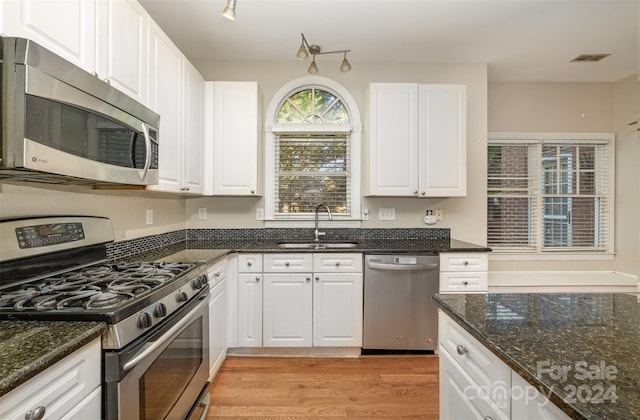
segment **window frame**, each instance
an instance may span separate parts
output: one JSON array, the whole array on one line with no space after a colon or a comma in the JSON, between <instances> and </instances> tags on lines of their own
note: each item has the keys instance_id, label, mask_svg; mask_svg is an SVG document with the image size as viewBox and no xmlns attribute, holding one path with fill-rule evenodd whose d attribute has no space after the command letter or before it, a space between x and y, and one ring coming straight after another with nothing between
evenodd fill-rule
<instances>
[{"instance_id":1,"label":"window frame","mask_svg":"<svg viewBox=\"0 0 640 420\"><path fill-rule=\"evenodd\" d=\"M561 133L549 132L490 132L488 135L487 148L494 144L520 144L525 145L538 144L541 149L544 144L564 144L569 145L590 144L607 144L607 206L607 247L603 249L578 249L544 248L544 233L540 231L534 248L492 248L492 260L613 260L615 251L615 134L602 132L584 133L577 133L565 132ZM544 222L544 213L542 209L544 195L542 191L542 153L539 154L537 188L535 196L540 203L536 220L532 222L542 226ZM487 198L491 195L487 188ZM487 187L488 189L488 175L487 171Z\"/></svg>"},{"instance_id":2,"label":"window frame","mask_svg":"<svg viewBox=\"0 0 640 420\"><path fill-rule=\"evenodd\" d=\"M314 227L314 215L309 213L291 213L284 217L280 215L276 218L275 199L275 144L278 134L283 133L317 134L324 133L349 134L350 148L350 184L351 188L350 197L350 215L333 214L333 220L327 224L326 217L321 217L321 225L338 228L361 226L361 140L362 126L359 111L355 100L349 91L332 79L319 76L305 76L288 83L275 93L265 114L264 186L265 227ZM290 96L302 90L311 88L315 88L328 91L340 99L349 115L350 124L332 124L292 123L276 124L277 117L281 107Z\"/></svg>"}]
</instances>

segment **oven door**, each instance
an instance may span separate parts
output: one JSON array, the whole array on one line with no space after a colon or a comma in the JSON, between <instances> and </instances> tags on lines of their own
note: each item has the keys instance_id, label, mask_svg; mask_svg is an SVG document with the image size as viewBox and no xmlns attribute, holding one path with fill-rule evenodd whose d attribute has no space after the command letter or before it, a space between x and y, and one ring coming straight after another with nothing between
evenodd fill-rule
<instances>
[{"instance_id":1,"label":"oven door","mask_svg":"<svg viewBox=\"0 0 640 420\"><path fill-rule=\"evenodd\" d=\"M204 293L191 301L180 310L175 313L148 336L134 342L123 349L105 353L105 418L109 420L114 419L185 419L194 406L200 405L200 394L208 384L209 352L208 319L208 293Z\"/></svg>"}]
</instances>

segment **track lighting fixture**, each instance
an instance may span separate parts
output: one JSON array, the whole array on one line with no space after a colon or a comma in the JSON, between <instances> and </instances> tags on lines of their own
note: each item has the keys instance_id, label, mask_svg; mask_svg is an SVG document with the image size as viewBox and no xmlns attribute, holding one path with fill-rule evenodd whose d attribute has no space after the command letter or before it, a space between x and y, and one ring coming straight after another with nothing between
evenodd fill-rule
<instances>
[{"instance_id":1,"label":"track lighting fixture","mask_svg":"<svg viewBox=\"0 0 640 420\"><path fill-rule=\"evenodd\" d=\"M234 21L236 20L236 11L235 11L237 3L237 0L227 0L227 4L222 13L223 16L228 19Z\"/></svg>"},{"instance_id":2,"label":"track lighting fixture","mask_svg":"<svg viewBox=\"0 0 640 420\"><path fill-rule=\"evenodd\" d=\"M309 74L315 74L319 72L315 59L316 55L343 53L344 57L340 66L340 72L347 72L351 70L351 65L347 58L347 54L351 50L340 50L323 52L319 46L314 44L309 45L303 33L301 35L302 39L301 44L296 54L297 60L306 60L311 54L312 58L312 62L307 70Z\"/></svg>"}]
</instances>

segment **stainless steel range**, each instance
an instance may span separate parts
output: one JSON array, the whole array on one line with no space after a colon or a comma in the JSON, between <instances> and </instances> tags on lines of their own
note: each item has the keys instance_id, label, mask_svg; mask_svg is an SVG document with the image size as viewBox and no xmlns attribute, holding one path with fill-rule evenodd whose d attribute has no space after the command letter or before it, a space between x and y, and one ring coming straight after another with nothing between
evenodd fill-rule
<instances>
[{"instance_id":1,"label":"stainless steel range","mask_svg":"<svg viewBox=\"0 0 640 420\"><path fill-rule=\"evenodd\" d=\"M102 339L103 351L103 419L151 419L170 418L183 419L200 411L206 416L208 404L208 322L207 309L209 289L205 265L196 262L108 261L106 244L114 240L112 224L109 219L92 217L47 217L0 221L0 319L83 320L104 321L108 327Z\"/></svg>"}]
</instances>

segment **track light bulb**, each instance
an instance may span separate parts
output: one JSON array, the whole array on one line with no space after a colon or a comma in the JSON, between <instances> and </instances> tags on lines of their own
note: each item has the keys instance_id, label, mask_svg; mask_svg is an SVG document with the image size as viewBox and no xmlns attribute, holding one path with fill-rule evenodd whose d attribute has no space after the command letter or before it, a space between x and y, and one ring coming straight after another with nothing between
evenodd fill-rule
<instances>
[{"instance_id":1,"label":"track light bulb","mask_svg":"<svg viewBox=\"0 0 640 420\"><path fill-rule=\"evenodd\" d=\"M223 16L228 19L234 21L236 20L236 11L235 11L237 3L237 0L227 0L227 4L222 13Z\"/></svg>"},{"instance_id":2,"label":"track light bulb","mask_svg":"<svg viewBox=\"0 0 640 420\"><path fill-rule=\"evenodd\" d=\"M349 62L346 57L346 52L345 52L343 60L340 67L340 71L343 72L349 72L351 69L352 68Z\"/></svg>"},{"instance_id":3,"label":"track light bulb","mask_svg":"<svg viewBox=\"0 0 640 420\"><path fill-rule=\"evenodd\" d=\"M304 42L302 42L299 49L298 50L296 55L298 60L304 60L309 57L309 54L304 44Z\"/></svg>"},{"instance_id":4,"label":"track light bulb","mask_svg":"<svg viewBox=\"0 0 640 420\"><path fill-rule=\"evenodd\" d=\"M313 60L308 69L308 73L313 75L318 73L318 68L315 61L315 54L313 57Z\"/></svg>"}]
</instances>

